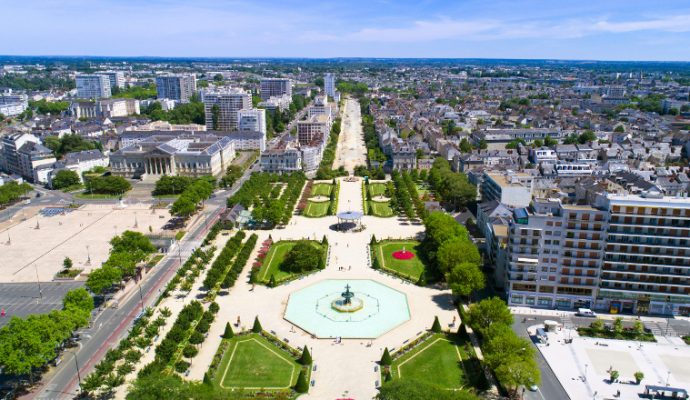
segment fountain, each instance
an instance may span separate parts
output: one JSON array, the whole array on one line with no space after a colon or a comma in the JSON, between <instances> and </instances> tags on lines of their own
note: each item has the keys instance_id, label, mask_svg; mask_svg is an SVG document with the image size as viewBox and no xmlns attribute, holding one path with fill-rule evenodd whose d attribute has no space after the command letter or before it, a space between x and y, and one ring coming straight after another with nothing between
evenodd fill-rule
<instances>
[{"instance_id":1,"label":"fountain","mask_svg":"<svg viewBox=\"0 0 690 400\"><path fill-rule=\"evenodd\" d=\"M363 308L364 304L362 300L356 297L354 293L350 291L350 287L348 283L345 288L347 290L341 294L341 298L333 300L331 303L331 307L335 310L339 312L343 312L352 313L360 310Z\"/></svg>"}]
</instances>

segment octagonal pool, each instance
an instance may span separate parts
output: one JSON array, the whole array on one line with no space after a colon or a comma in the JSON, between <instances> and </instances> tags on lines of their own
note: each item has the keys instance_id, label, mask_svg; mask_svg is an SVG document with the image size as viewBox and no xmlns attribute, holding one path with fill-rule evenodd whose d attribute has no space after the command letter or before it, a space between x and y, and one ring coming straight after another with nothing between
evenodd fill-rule
<instances>
[{"instance_id":1,"label":"octagonal pool","mask_svg":"<svg viewBox=\"0 0 690 400\"><path fill-rule=\"evenodd\" d=\"M290 295L284 317L287 320L319 338L376 338L410 319L410 314L406 294L373 280L323 280L322 281L294 292ZM342 299L342 295L346 288L346 284L354 295L353 299L357 305L356 311L350 312L339 311L332 305Z\"/></svg>"}]
</instances>

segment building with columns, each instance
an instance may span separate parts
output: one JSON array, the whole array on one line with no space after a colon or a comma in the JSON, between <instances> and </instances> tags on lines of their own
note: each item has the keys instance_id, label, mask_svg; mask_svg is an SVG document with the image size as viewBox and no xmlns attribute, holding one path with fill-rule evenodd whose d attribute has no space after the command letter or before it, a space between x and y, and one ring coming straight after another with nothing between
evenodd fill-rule
<instances>
[{"instance_id":1,"label":"building with columns","mask_svg":"<svg viewBox=\"0 0 690 400\"><path fill-rule=\"evenodd\" d=\"M130 178L145 178L149 176L176 175L195 177L207 175L219 176L223 174L235 156L235 147L233 141L228 137L219 137L212 135L185 135L173 138L167 135L152 136L126 147L122 148L110 156L112 174Z\"/></svg>"}]
</instances>

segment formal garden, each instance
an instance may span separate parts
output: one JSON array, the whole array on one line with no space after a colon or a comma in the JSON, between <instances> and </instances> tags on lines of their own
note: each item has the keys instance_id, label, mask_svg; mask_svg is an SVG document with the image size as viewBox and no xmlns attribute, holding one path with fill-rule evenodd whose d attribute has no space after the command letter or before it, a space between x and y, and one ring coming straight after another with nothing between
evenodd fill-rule
<instances>
[{"instance_id":1,"label":"formal garden","mask_svg":"<svg viewBox=\"0 0 690 400\"><path fill-rule=\"evenodd\" d=\"M293 214L293 210L307 178L301 171L290 174L254 173L242 186L239 191L227 200L228 209L238 204L251 211L253 219L251 227L262 228L271 228L277 225L286 225L290 220Z\"/></svg>"},{"instance_id":2,"label":"formal garden","mask_svg":"<svg viewBox=\"0 0 690 400\"><path fill-rule=\"evenodd\" d=\"M325 238L321 242L308 240L288 241L279 241L274 243L270 240L263 244L259 252L258 260L254 265L252 276L253 281L271 286L275 286L295 279L306 274L325 268L327 259L328 244Z\"/></svg>"},{"instance_id":3,"label":"formal garden","mask_svg":"<svg viewBox=\"0 0 690 400\"><path fill-rule=\"evenodd\" d=\"M363 197L364 211L366 214L378 217L393 217L395 213L391 205L395 199L395 188L391 182L373 182L365 181L363 185Z\"/></svg>"},{"instance_id":4,"label":"formal garden","mask_svg":"<svg viewBox=\"0 0 690 400\"><path fill-rule=\"evenodd\" d=\"M425 270L425 265L423 260L420 256L420 250L421 242L414 240L384 240L376 242L375 240L370 243L372 254L372 268L379 269L392 273L405 279L417 283L424 276Z\"/></svg>"},{"instance_id":5,"label":"formal garden","mask_svg":"<svg viewBox=\"0 0 690 400\"><path fill-rule=\"evenodd\" d=\"M334 179L332 182L321 182L315 183L311 180L305 188L298 209L305 217L317 218L329 215L334 215L337 209L338 196L339 192L339 182Z\"/></svg>"}]
</instances>

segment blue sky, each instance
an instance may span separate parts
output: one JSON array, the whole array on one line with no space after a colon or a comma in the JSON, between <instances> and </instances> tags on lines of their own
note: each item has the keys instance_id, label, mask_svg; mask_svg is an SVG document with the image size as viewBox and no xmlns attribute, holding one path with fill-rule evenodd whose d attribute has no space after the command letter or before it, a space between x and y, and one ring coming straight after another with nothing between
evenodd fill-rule
<instances>
[{"instance_id":1,"label":"blue sky","mask_svg":"<svg viewBox=\"0 0 690 400\"><path fill-rule=\"evenodd\" d=\"M511 1L471 0L337 0L306 1L288 0L0 0L4 38L0 45L0 54L23 55L68 55L218 57L397 57L532 58L623 60L665 60L690 61L690 1L626 0L545 1L515 0Z\"/></svg>"}]
</instances>

